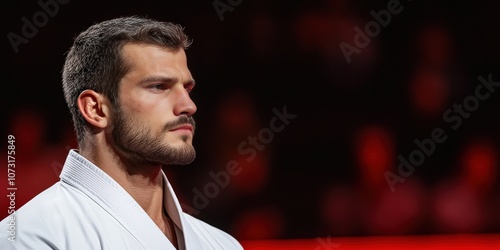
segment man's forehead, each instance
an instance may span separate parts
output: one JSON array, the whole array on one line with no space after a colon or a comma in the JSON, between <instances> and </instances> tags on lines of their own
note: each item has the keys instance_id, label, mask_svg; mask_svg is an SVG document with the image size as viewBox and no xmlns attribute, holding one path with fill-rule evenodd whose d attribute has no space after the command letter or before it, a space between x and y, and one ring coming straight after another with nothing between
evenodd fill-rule
<instances>
[{"instance_id":1,"label":"man's forehead","mask_svg":"<svg viewBox=\"0 0 500 250\"><path fill-rule=\"evenodd\" d=\"M152 69L156 68L159 69L175 68L180 69L187 69L187 60L185 52L183 48L173 49L163 46L139 43L128 43L123 45L121 52L123 62L127 65L130 70L134 69L143 69L147 68Z\"/></svg>"},{"instance_id":2,"label":"man's forehead","mask_svg":"<svg viewBox=\"0 0 500 250\"><path fill-rule=\"evenodd\" d=\"M187 61L185 53L182 48L176 50L157 45L138 43L128 43L123 45L122 52L123 63L126 64L127 72L123 78L136 79L133 81L141 81L151 76L157 76L179 80L183 82L195 82L187 66Z\"/></svg>"},{"instance_id":3,"label":"man's forehead","mask_svg":"<svg viewBox=\"0 0 500 250\"><path fill-rule=\"evenodd\" d=\"M184 49L180 48L175 49L164 46L154 44L142 43L137 43L129 42L124 44L121 48L121 52L122 56L127 57L135 57L160 56L169 56L167 55L175 56L186 57Z\"/></svg>"}]
</instances>

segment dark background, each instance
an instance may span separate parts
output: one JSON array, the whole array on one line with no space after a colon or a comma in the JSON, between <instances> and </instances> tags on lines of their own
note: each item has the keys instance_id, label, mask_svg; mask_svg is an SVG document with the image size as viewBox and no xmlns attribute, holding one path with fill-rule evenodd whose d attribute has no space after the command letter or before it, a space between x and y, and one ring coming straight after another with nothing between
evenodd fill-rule
<instances>
[{"instance_id":1,"label":"dark background","mask_svg":"<svg viewBox=\"0 0 500 250\"><path fill-rule=\"evenodd\" d=\"M369 12L386 10L388 1L242 1L224 13L221 21L212 1L90 1L72 0L60 7L26 44L20 44L17 54L7 38L10 32L22 36L23 16L30 20L42 9L36 1L4 1L0 3L2 64L0 71L2 102L1 134L17 136L18 206L55 181L69 148L75 148L70 115L64 102L60 78L65 55L76 35L94 23L121 16L135 15L182 24L194 43L187 51L189 67L198 84L192 96L198 107L195 143L198 155L193 165L165 168L186 211L242 239L287 238L306 238L329 235L423 234L500 232L498 192L499 115L496 108L500 103L498 93L494 91L455 131L442 117L446 111L475 93L479 76L500 81L498 1L400 1L402 12L392 16L390 21L348 64L339 46L343 42L354 45L354 26L363 29L374 18ZM418 149L413 140L430 138L434 128L443 128L447 137L403 183L397 183L393 193L385 180L384 171L397 172L399 154L407 159L410 153ZM269 126L275 108L281 112L286 105L287 112L298 115L251 160L237 150L239 145ZM228 186L210 189L216 182L210 173L222 173L230 160L240 162L241 173L230 177ZM196 189L208 196L202 207L196 204ZM0 183L6 186L6 175Z\"/></svg>"}]
</instances>

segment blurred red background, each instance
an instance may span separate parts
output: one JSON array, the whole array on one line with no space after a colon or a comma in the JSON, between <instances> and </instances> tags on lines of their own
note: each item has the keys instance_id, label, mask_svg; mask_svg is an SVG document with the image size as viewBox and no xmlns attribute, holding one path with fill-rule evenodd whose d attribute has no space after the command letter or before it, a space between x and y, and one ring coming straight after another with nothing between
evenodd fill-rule
<instances>
[{"instance_id":1,"label":"blurred red background","mask_svg":"<svg viewBox=\"0 0 500 250\"><path fill-rule=\"evenodd\" d=\"M367 248L396 249L397 243L405 249L422 249L429 244L441 249L465 249L499 243L496 233L500 233L500 211L498 175L499 131L500 123L497 108L500 104L498 93L494 92L459 121L450 122L445 115L449 110L459 117L455 105L473 105L464 101L475 94L479 76L500 80L500 56L497 14L499 3L494 1L472 2L399 1L403 11L392 15L390 21L367 45L351 55L349 64L340 47L342 42L355 46L356 27L364 30L367 24L375 20L373 14L387 9L388 1L334 0L300 1L245 1L224 13L221 21L211 1L107 1L75 1L60 6L56 14L16 53L5 36L11 32L20 34L23 16L30 17L41 9L34 1L5 1L0 4L2 44L1 88L3 108L0 129L5 145L0 151L6 159L8 134L16 136L17 194L16 206L20 206L56 181L68 150L76 147L70 116L63 98L60 75L65 53L78 33L95 22L124 15L141 15L182 24L195 43L187 52L190 69L198 83L192 97L198 106L196 146L198 157L192 165L165 168L186 211L242 240L247 249L293 249L318 247L317 237L338 241L343 249ZM415 143L431 137L435 128L442 128L447 138L443 143L436 143L434 151L392 190L386 178L387 171L397 174L402 157L406 159L419 148ZM243 169L202 206L196 205L194 189L201 190L214 180L210 172L224 171L230 161L238 162ZM255 158L238 150L241 144L263 135L275 115L273 108L281 111L286 107L289 113L298 115L265 142L261 139L255 147ZM7 217L7 174L0 174L0 217ZM303 241L259 241L270 239L279 240L308 239Z\"/></svg>"}]
</instances>

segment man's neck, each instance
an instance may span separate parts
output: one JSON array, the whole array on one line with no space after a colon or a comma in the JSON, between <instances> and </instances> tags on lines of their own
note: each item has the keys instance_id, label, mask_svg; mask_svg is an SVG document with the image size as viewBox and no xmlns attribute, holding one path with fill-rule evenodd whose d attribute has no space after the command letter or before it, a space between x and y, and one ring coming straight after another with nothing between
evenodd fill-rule
<instances>
[{"instance_id":1,"label":"man's neck","mask_svg":"<svg viewBox=\"0 0 500 250\"><path fill-rule=\"evenodd\" d=\"M126 190L132 197L144 210L167 237L176 247L177 243L173 222L168 218L168 214L164 211L163 200L164 195L163 190L163 175L161 165L154 166L150 165L139 166L135 164L129 164L120 157L109 148L100 148L100 150L81 150L80 154L100 168Z\"/></svg>"}]
</instances>

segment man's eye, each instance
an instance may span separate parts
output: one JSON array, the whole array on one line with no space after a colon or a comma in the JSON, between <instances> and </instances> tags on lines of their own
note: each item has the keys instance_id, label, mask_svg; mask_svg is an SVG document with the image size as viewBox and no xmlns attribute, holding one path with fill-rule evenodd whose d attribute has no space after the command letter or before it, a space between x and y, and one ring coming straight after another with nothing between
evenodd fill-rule
<instances>
[{"instance_id":1,"label":"man's eye","mask_svg":"<svg viewBox=\"0 0 500 250\"><path fill-rule=\"evenodd\" d=\"M153 84L155 85L150 85L150 88L156 90L164 90L165 88L164 84Z\"/></svg>"},{"instance_id":2,"label":"man's eye","mask_svg":"<svg viewBox=\"0 0 500 250\"><path fill-rule=\"evenodd\" d=\"M194 86L194 84L187 84L185 85L184 86L185 90L189 93L193 90Z\"/></svg>"}]
</instances>

